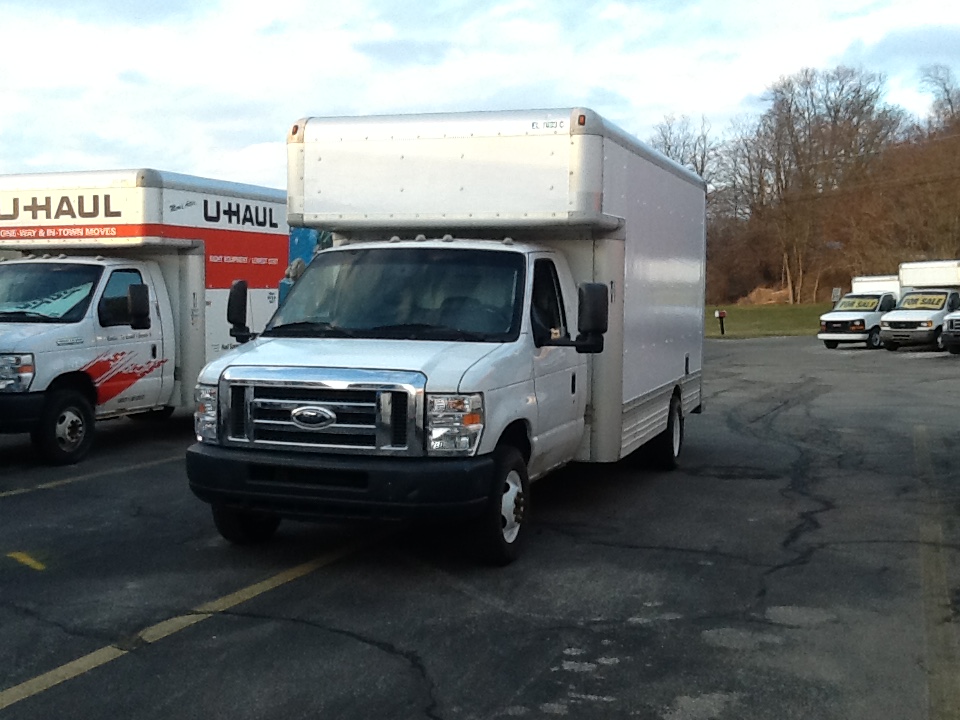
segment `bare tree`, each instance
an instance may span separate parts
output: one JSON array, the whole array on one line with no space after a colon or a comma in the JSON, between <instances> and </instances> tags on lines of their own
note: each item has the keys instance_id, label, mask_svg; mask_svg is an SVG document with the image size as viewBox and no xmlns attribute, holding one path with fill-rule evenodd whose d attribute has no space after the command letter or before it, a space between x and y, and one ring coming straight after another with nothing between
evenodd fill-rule
<instances>
[{"instance_id":1,"label":"bare tree","mask_svg":"<svg viewBox=\"0 0 960 720\"><path fill-rule=\"evenodd\" d=\"M934 95L934 101L931 116L931 122L934 129L942 129L960 119L960 88L949 67L941 64L935 64L923 68L921 72L921 87Z\"/></svg>"}]
</instances>

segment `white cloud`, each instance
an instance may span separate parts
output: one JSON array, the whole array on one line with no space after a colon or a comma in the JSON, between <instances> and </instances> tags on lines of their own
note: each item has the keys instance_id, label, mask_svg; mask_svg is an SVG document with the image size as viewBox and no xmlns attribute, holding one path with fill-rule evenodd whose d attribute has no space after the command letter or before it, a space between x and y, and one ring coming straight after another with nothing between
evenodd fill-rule
<instances>
[{"instance_id":1,"label":"white cloud","mask_svg":"<svg viewBox=\"0 0 960 720\"><path fill-rule=\"evenodd\" d=\"M941 61L960 73L960 52L950 39L960 37L960 7L937 0L817 0L773 6L753 0L699 0L541 3L523 0L486 4L452 0L403 7L387 0L322 1L296 0L267 4L254 0L167 3L157 14L136 13L119 0L43 4L21 0L3 3L5 46L0 65L0 172L146 166L282 187L285 182L284 138L288 126L301 116L531 107L587 104L644 139L665 114L707 115L718 134L775 80L805 67L830 68L844 61L888 74L889 99L921 115L930 101L919 89L919 68Z\"/></svg>"}]
</instances>

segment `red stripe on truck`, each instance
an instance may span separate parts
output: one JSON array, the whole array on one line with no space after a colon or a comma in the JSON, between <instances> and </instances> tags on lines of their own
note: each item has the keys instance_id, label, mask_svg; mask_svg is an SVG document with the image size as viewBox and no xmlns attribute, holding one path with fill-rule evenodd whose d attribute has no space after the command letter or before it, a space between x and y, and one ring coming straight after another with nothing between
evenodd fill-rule
<instances>
[{"instance_id":1,"label":"red stripe on truck","mask_svg":"<svg viewBox=\"0 0 960 720\"><path fill-rule=\"evenodd\" d=\"M200 241L204 243L206 258L206 289L227 289L235 279L246 279L250 288L276 289L288 265L289 235L284 233L268 233L235 229L189 227L153 223L148 224L46 226L0 228L0 239L37 240L55 250L59 240L81 244L85 240L108 240L147 237Z\"/></svg>"}]
</instances>

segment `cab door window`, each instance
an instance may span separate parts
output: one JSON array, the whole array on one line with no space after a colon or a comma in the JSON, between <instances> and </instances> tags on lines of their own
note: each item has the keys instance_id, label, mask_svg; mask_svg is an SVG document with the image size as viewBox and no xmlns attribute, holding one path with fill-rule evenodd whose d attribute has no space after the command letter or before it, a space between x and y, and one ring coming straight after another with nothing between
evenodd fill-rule
<instances>
[{"instance_id":1,"label":"cab door window","mask_svg":"<svg viewBox=\"0 0 960 720\"><path fill-rule=\"evenodd\" d=\"M886 312L890 311L894 309L896 303L894 297L891 295L885 295L882 299L880 304L879 311L882 312Z\"/></svg>"},{"instance_id":2,"label":"cab door window","mask_svg":"<svg viewBox=\"0 0 960 720\"><path fill-rule=\"evenodd\" d=\"M559 280L554 263L546 259L535 260L531 308L531 315L535 338L539 342L543 339L556 339L568 337L565 314Z\"/></svg>"},{"instance_id":3,"label":"cab door window","mask_svg":"<svg viewBox=\"0 0 960 720\"><path fill-rule=\"evenodd\" d=\"M140 272L135 270L118 270L112 272L108 280L103 294L98 305L98 319L102 327L122 326L131 324L127 299L129 286L143 283Z\"/></svg>"}]
</instances>

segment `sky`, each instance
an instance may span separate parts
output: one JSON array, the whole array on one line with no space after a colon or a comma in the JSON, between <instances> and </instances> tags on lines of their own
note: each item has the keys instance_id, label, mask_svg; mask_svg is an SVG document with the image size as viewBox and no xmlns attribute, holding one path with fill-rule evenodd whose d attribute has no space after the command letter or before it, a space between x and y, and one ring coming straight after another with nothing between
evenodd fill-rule
<instances>
[{"instance_id":1,"label":"sky","mask_svg":"<svg viewBox=\"0 0 960 720\"><path fill-rule=\"evenodd\" d=\"M286 130L302 117L513 109L589 107L646 142L666 115L709 121L711 136L722 137L733 121L761 114L768 86L805 68L828 70L843 64L886 76L887 101L923 118L933 99L920 85L921 69L934 64L946 65L960 82L960 4L943 0L495 0L272 0L0 0L0 174L145 167L280 188L286 187Z\"/></svg>"}]
</instances>

